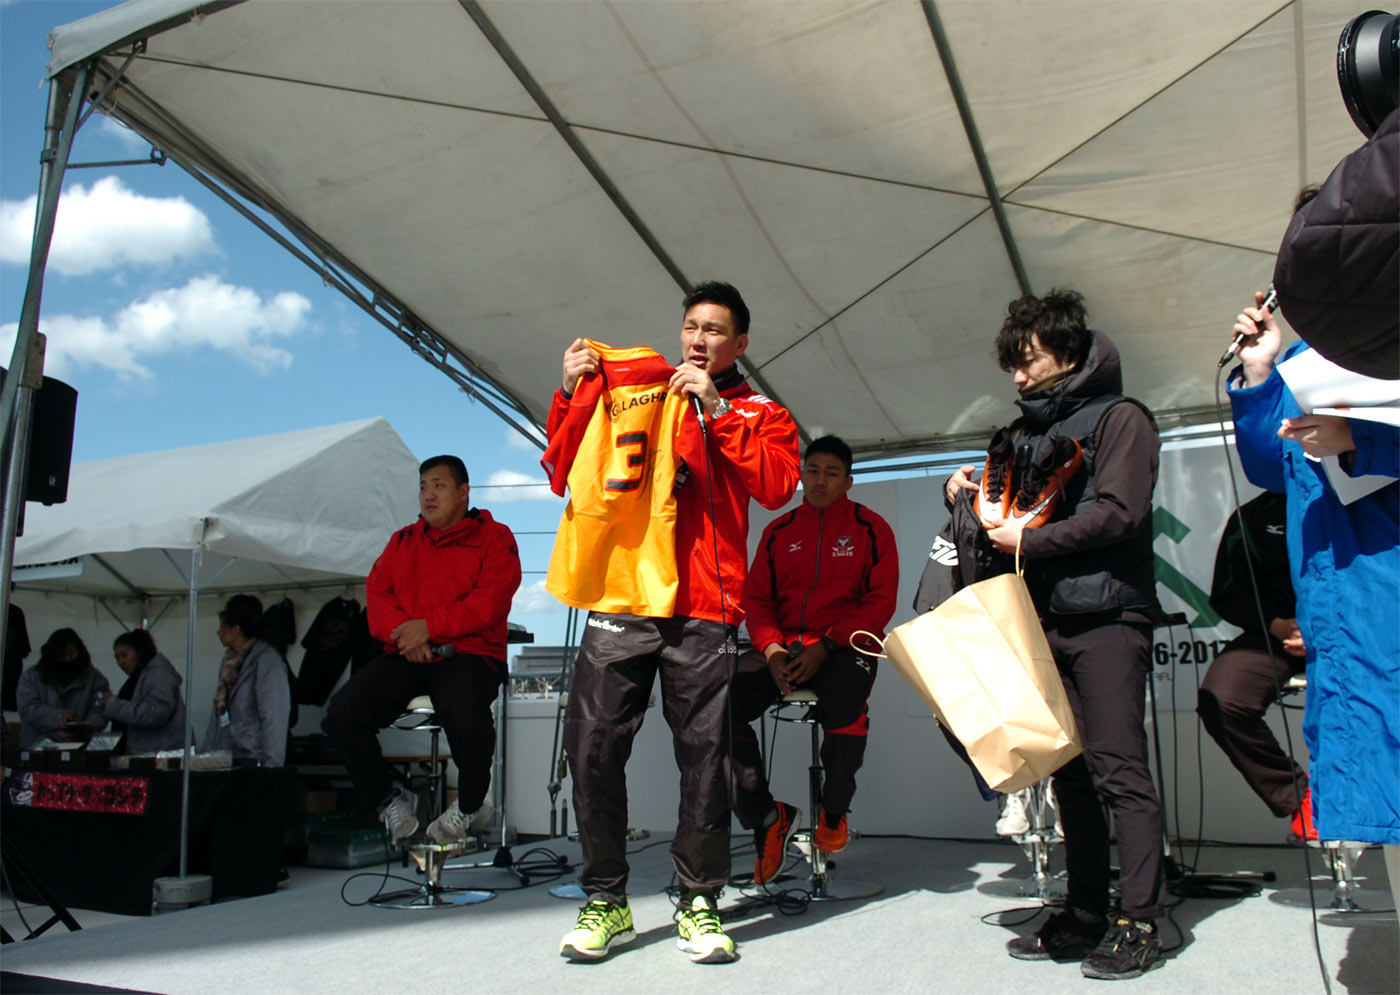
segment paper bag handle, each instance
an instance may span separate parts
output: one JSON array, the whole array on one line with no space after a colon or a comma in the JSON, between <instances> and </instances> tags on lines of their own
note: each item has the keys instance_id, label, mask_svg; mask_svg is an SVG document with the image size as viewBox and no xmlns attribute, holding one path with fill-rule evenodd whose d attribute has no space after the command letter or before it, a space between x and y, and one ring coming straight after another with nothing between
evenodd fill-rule
<instances>
[{"instance_id":1,"label":"paper bag handle","mask_svg":"<svg viewBox=\"0 0 1400 995\"><path fill-rule=\"evenodd\" d=\"M876 644L879 645L882 651L885 649L885 641L866 630L855 630L851 633L850 640L850 645L855 651L864 655L885 659L889 659L885 652L873 652L864 649L856 645L856 636L864 636Z\"/></svg>"}]
</instances>

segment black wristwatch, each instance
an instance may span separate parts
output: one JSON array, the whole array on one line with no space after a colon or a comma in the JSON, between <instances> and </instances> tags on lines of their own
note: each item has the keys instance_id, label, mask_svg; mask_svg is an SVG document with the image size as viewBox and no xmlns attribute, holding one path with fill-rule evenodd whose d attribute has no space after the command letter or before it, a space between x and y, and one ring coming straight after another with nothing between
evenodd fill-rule
<instances>
[{"instance_id":1,"label":"black wristwatch","mask_svg":"<svg viewBox=\"0 0 1400 995\"><path fill-rule=\"evenodd\" d=\"M837 641L829 635L823 635L819 641L826 651L829 656L833 655L839 650L839 645Z\"/></svg>"}]
</instances>

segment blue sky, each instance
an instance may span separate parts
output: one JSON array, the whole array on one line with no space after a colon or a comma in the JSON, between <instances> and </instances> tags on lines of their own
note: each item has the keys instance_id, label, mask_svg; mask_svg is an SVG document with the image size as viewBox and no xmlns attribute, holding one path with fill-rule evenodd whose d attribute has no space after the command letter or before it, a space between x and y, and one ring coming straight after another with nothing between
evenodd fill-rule
<instances>
[{"instance_id":1,"label":"blue sky","mask_svg":"<svg viewBox=\"0 0 1400 995\"><path fill-rule=\"evenodd\" d=\"M463 456L473 476L473 504L487 508L518 533L525 579L511 615L547 644L562 643L565 610L541 589L553 535L564 502L521 482L542 481L537 449L449 380L174 165L128 167L70 170L66 178L44 294L40 328L48 337L47 373L71 384L80 392L73 459L82 461L281 432L379 416L385 417L419 459L445 451ZM75 0L0 0L0 350L8 363L25 288L47 94L48 30L116 4ZM144 158L150 146L96 114L75 138L72 162Z\"/></svg>"}]
</instances>

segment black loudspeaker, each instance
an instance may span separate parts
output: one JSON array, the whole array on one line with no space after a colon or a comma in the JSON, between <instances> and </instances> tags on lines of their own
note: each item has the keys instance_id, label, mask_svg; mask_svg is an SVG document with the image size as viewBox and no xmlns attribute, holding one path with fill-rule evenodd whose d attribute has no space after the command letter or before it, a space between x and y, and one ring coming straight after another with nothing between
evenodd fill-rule
<instances>
[{"instance_id":1,"label":"black loudspeaker","mask_svg":"<svg viewBox=\"0 0 1400 995\"><path fill-rule=\"evenodd\" d=\"M45 376L40 390L34 393L24 499L50 505L66 501L69 479L77 400L77 390L62 381ZM0 385L3 385L7 371L0 367Z\"/></svg>"},{"instance_id":2,"label":"black loudspeaker","mask_svg":"<svg viewBox=\"0 0 1400 995\"><path fill-rule=\"evenodd\" d=\"M75 388L59 380L45 376L42 388L34 396L34 401L25 499L49 505L65 502L67 497L78 394Z\"/></svg>"}]
</instances>

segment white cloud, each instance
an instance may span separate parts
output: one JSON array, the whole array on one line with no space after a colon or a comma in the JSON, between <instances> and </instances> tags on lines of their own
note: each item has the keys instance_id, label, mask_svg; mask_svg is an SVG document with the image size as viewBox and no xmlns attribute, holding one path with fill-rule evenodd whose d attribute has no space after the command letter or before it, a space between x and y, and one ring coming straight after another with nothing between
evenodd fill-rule
<instances>
[{"instance_id":1,"label":"white cloud","mask_svg":"<svg viewBox=\"0 0 1400 995\"><path fill-rule=\"evenodd\" d=\"M484 485L473 485L490 491L483 496L488 504L499 504L517 501L534 501L545 500L562 502L563 499L553 494L547 482L543 482L543 470L538 474L529 474L504 469L493 471Z\"/></svg>"},{"instance_id":2,"label":"white cloud","mask_svg":"<svg viewBox=\"0 0 1400 995\"><path fill-rule=\"evenodd\" d=\"M99 133L105 138L109 138L118 142L133 155L148 155L151 148L151 143L132 129L111 116L103 114L99 116Z\"/></svg>"},{"instance_id":3,"label":"white cloud","mask_svg":"<svg viewBox=\"0 0 1400 995\"><path fill-rule=\"evenodd\" d=\"M73 366L100 366L111 370L124 380L154 376L143 360L175 352L206 348L225 353L263 374L291 366L293 355L278 343L306 330L311 303L302 295L286 291L264 300L254 290L225 283L212 276L192 278L184 287L164 289L132 303L111 318L58 315L41 318L40 329L47 337L46 372L59 377ZM6 356L13 347L18 324L10 323L0 327Z\"/></svg>"},{"instance_id":4,"label":"white cloud","mask_svg":"<svg viewBox=\"0 0 1400 995\"><path fill-rule=\"evenodd\" d=\"M216 251L209 220L200 210L181 197L151 198L130 191L115 175L99 179L90 189L78 184L65 188L60 198L47 267L70 277L132 265L158 266ZM28 265L37 200L37 194L20 201L0 201L0 262Z\"/></svg>"},{"instance_id":5,"label":"white cloud","mask_svg":"<svg viewBox=\"0 0 1400 995\"><path fill-rule=\"evenodd\" d=\"M515 428L507 428L505 436L505 445L507 449L539 455L543 451L541 446L537 445ZM543 442L543 436L536 436Z\"/></svg>"},{"instance_id":6,"label":"white cloud","mask_svg":"<svg viewBox=\"0 0 1400 995\"><path fill-rule=\"evenodd\" d=\"M555 611L563 607L562 603L546 590L544 581L539 581L530 585L521 587L515 594L512 601L511 614L520 614Z\"/></svg>"}]
</instances>

